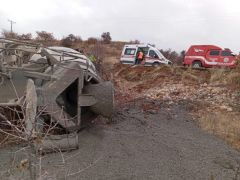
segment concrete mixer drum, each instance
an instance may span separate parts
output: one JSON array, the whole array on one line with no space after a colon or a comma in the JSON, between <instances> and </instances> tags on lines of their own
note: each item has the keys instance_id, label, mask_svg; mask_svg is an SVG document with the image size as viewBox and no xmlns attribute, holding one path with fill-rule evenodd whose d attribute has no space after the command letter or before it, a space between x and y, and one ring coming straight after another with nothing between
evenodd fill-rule
<instances>
[{"instance_id":1,"label":"concrete mixer drum","mask_svg":"<svg viewBox=\"0 0 240 180\"><path fill-rule=\"evenodd\" d=\"M34 131L43 131L42 125L47 122L54 123L61 127L68 133L76 133L81 127L81 122L92 120L100 115L111 119L114 109L114 94L112 82L104 82L97 74L94 64L84 55L72 49L63 47L43 47L42 45L13 40L0 39L0 107L4 108L15 107L20 107L23 112L23 118L26 124L26 130L33 128L30 124L35 124Z\"/></svg>"}]
</instances>

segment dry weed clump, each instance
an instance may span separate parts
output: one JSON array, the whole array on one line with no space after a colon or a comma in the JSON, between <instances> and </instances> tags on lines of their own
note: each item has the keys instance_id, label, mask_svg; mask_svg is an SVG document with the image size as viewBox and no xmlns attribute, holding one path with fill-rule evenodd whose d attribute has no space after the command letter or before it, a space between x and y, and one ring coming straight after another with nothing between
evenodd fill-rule
<instances>
[{"instance_id":1,"label":"dry weed clump","mask_svg":"<svg viewBox=\"0 0 240 180\"><path fill-rule=\"evenodd\" d=\"M226 78L225 70L223 69L213 69L209 72L211 72L210 83L213 84L225 84L227 83Z\"/></svg>"},{"instance_id":2,"label":"dry weed clump","mask_svg":"<svg viewBox=\"0 0 240 180\"><path fill-rule=\"evenodd\" d=\"M171 69L172 73L178 76L182 76L185 71L186 70L182 68L177 66L171 66Z\"/></svg>"},{"instance_id":3,"label":"dry weed clump","mask_svg":"<svg viewBox=\"0 0 240 180\"><path fill-rule=\"evenodd\" d=\"M109 57L113 57L121 59L120 58L121 54L123 47L122 47L119 49L116 48L112 45L114 44L107 44L106 46L105 44L106 52L106 56Z\"/></svg>"},{"instance_id":4,"label":"dry weed clump","mask_svg":"<svg viewBox=\"0 0 240 180\"><path fill-rule=\"evenodd\" d=\"M240 69L229 70L223 69L213 69L209 72L211 72L210 83L213 85L224 85L222 86L228 85L230 89L231 88L235 89L240 87Z\"/></svg>"},{"instance_id":5,"label":"dry weed clump","mask_svg":"<svg viewBox=\"0 0 240 180\"><path fill-rule=\"evenodd\" d=\"M197 84L200 83L199 80L198 76L195 75L186 71L186 72L183 73L182 77L182 81L184 84L191 83Z\"/></svg>"},{"instance_id":6,"label":"dry weed clump","mask_svg":"<svg viewBox=\"0 0 240 180\"><path fill-rule=\"evenodd\" d=\"M240 87L240 69L236 68L236 69L228 71L229 70L223 69L212 69L210 70L211 74L210 80L210 84L215 85L220 85L224 86L228 85L230 89L231 88L235 89Z\"/></svg>"},{"instance_id":7,"label":"dry weed clump","mask_svg":"<svg viewBox=\"0 0 240 180\"><path fill-rule=\"evenodd\" d=\"M227 77L227 81L235 87L238 88L240 87L240 72L234 72L230 73Z\"/></svg>"},{"instance_id":8,"label":"dry weed clump","mask_svg":"<svg viewBox=\"0 0 240 180\"><path fill-rule=\"evenodd\" d=\"M153 72L151 73L164 73L170 76L173 72L173 66L162 65L157 68L154 68Z\"/></svg>"},{"instance_id":9,"label":"dry weed clump","mask_svg":"<svg viewBox=\"0 0 240 180\"><path fill-rule=\"evenodd\" d=\"M210 73L207 69L205 70L201 70L189 68L189 69L185 70L187 71L181 71L183 72L182 74L182 78L181 80L183 84L198 84L209 83Z\"/></svg>"},{"instance_id":10,"label":"dry weed clump","mask_svg":"<svg viewBox=\"0 0 240 180\"><path fill-rule=\"evenodd\" d=\"M227 144L228 143L237 149L240 150L240 121L239 114L230 113L226 112L220 111L219 112L211 113L203 113L199 121L200 127L222 138L226 140Z\"/></svg>"}]
</instances>

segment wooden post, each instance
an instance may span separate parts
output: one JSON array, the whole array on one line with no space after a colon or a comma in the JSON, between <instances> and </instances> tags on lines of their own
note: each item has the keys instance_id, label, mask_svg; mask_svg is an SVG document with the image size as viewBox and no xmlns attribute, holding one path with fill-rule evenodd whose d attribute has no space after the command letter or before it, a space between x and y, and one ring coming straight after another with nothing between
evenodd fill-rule
<instances>
[{"instance_id":1,"label":"wooden post","mask_svg":"<svg viewBox=\"0 0 240 180\"><path fill-rule=\"evenodd\" d=\"M25 132L28 137L32 137L36 136L35 122L37 107L37 96L36 89L34 83L35 82L31 79L29 79L27 84L26 93L26 109L25 120L26 130Z\"/></svg>"}]
</instances>

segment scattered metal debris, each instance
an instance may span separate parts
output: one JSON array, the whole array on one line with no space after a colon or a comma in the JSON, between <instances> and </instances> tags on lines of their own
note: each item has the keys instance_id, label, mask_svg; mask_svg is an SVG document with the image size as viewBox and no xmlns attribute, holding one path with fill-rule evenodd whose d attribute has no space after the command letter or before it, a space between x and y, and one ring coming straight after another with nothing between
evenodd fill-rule
<instances>
[{"instance_id":1,"label":"scattered metal debris","mask_svg":"<svg viewBox=\"0 0 240 180\"><path fill-rule=\"evenodd\" d=\"M84 55L72 49L63 47L45 47L40 44L26 42L22 41L5 39L0 39L0 107L7 109L13 109L17 107L21 109L21 114L17 117L24 120L25 126L24 128L25 134L34 137L48 133L44 131L46 124L56 124L64 130L66 135L73 135L77 136L77 132L81 127L81 122L85 120L91 120L100 115L110 118L113 112L113 107L114 95L112 83L103 81L97 74L94 64ZM58 139L58 148L66 150L66 141L61 135L52 139ZM49 140L45 140L44 146L49 152ZM78 143L69 147L78 147ZM71 142L79 143L76 140Z\"/></svg>"}]
</instances>

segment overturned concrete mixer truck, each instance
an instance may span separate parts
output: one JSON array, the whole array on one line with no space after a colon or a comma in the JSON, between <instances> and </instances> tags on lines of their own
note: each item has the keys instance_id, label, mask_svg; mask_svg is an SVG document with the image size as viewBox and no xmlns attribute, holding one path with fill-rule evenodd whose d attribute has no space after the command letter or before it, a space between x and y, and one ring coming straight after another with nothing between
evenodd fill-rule
<instances>
[{"instance_id":1,"label":"overturned concrete mixer truck","mask_svg":"<svg viewBox=\"0 0 240 180\"><path fill-rule=\"evenodd\" d=\"M58 146L62 149L71 149L78 145L76 132L81 130L81 121L92 120L99 115L106 117L111 118L113 112L114 92L112 82L104 82L97 74L94 64L84 55L72 49L63 47L45 47L40 44L9 39L0 39L0 117L1 121L6 120L14 125L19 123L9 121L9 115L14 120L17 118L19 122L25 126L22 129L27 135L34 136L34 133L43 134L50 130L45 130L46 126L51 128L60 127L64 132L63 136L58 136L49 135L50 139L43 141L43 147L45 143L45 149L50 149L49 141L58 140L54 146ZM69 137L73 137L73 147L69 147ZM64 145L63 137L67 137L68 146Z\"/></svg>"}]
</instances>

